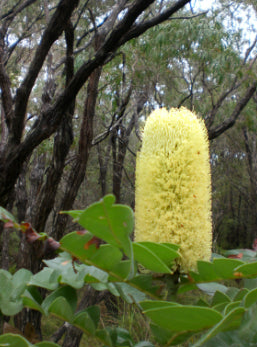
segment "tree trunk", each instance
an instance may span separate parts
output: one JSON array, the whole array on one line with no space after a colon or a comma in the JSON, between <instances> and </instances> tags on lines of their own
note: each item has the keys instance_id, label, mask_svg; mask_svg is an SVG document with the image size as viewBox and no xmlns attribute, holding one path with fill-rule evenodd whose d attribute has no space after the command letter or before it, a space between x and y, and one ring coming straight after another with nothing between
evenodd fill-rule
<instances>
[{"instance_id":1,"label":"tree trunk","mask_svg":"<svg viewBox=\"0 0 257 347\"><path fill-rule=\"evenodd\" d=\"M95 114L95 108L98 92L98 87L99 81L101 74L102 68L97 68L91 75L89 79L87 90L87 96L85 102L84 112L83 119L81 127L79 143L79 151L77 155L76 161L70 173L64 197L58 210L68 210L72 208L75 199L80 186L84 179L89 156L89 153L92 146L93 134L93 121ZM52 232L53 237L58 240L62 237L65 231L66 225L68 221L68 216L63 214L59 214L55 220Z\"/></svg>"}]
</instances>

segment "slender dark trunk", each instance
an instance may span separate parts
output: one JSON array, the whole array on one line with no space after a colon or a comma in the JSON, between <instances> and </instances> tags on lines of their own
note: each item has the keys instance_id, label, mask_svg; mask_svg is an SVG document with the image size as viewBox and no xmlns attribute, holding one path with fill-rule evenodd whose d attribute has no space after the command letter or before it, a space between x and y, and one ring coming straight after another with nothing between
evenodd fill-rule
<instances>
[{"instance_id":1,"label":"slender dark trunk","mask_svg":"<svg viewBox=\"0 0 257 347\"><path fill-rule=\"evenodd\" d=\"M89 156L90 150L92 146L93 134L93 122L95 114L95 108L98 92L98 86L101 73L102 69L98 67L91 75L89 79L87 90L87 96L85 102L84 112L83 119L81 127L79 143L79 151L77 155L75 163L70 173L64 197L58 210L68 210L72 208L75 199L80 186L84 179ZM53 237L58 240L62 237L65 231L66 225L68 221L68 216L63 214L59 214L55 220L52 232Z\"/></svg>"}]
</instances>

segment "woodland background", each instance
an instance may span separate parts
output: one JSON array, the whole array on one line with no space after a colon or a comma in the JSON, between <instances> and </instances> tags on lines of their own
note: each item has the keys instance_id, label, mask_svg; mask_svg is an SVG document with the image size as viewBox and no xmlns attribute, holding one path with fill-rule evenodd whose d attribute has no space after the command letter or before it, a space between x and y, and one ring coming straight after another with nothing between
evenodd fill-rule
<instances>
[{"instance_id":1,"label":"woodland background","mask_svg":"<svg viewBox=\"0 0 257 347\"><path fill-rule=\"evenodd\" d=\"M12 212L19 221L30 222L38 232L45 232L57 240L74 228L67 215L61 215L58 211L84 208L108 193L114 193L117 201L134 207L134 190L136 155L141 145L141 133L145 119L155 107L188 107L204 119L209 133L213 191L213 230L214 250L242 247L251 248L257 236L257 155L256 151L257 77L256 61L257 55L257 6L255 0L220 0L206 5L206 1L172 0L105 0L99 1L41 0L0 0L0 56L1 128L0 149L0 205ZM36 273L41 267L41 260L52 252L38 244L29 245L22 234L6 229L1 225L1 268L13 270L25 267Z\"/></svg>"}]
</instances>

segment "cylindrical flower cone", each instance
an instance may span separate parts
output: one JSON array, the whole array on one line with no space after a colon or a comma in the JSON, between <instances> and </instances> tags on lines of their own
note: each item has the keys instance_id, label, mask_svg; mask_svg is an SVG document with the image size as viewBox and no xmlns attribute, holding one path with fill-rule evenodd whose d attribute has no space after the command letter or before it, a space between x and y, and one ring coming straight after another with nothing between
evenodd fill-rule
<instances>
[{"instance_id":1,"label":"cylindrical flower cone","mask_svg":"<svg viewBox=\"0 0 257 347\"><path fill-rule=\"evenodd\" d=\"M169 110L159 109L153 112L147 119L143 134L142 148L137 157L136 176L135 234L135 241L167 242L180 245L181 258L178 263L181 273L196 269L197 260L210 260L212 239L211 206L211 181L209 157L209 146L206 128L203 121L197 118L195 114L185 108Z\"/></svg>"}]
</instances>

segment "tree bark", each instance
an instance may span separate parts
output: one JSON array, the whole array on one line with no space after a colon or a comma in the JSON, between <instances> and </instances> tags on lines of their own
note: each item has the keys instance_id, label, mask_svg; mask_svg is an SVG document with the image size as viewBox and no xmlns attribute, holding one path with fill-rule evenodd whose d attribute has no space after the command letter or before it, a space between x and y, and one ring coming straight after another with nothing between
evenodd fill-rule
<instances>
[{"instance_id":1,"label":"tree bark","mask_svg":"<svg viewBox=\"0 0 257 347\"><path fill-rule=\"evenodd\" d=\"M93 121L95 114L95 108L98 92L98 86L102 69L100 66L92 74L89 79L87 90L87 96L85 102L84 111L80 134L79 145L79 151L76 158L76 161L70 173L64 197L58 210L68 210L72 208L75 199L79 188L84 179L90 150L92 146L93 134ZM68 219L68 216L63 214L59 214L56 219L53 227L52 234L55 239L59 240L63 236Z\"/></svg>"}]
</instances>

